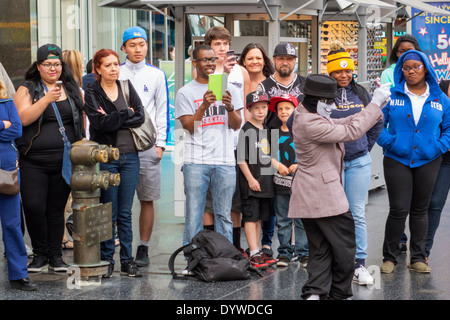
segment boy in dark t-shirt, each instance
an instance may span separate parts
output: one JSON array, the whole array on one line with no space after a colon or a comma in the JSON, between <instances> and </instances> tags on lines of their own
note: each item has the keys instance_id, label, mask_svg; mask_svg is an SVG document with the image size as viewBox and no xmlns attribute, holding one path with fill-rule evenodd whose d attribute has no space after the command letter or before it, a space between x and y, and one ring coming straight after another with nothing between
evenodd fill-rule
<instances>
[{"instance_id":1,"label":"boy in dark t-shirt","mask_svg":"<svg viewBox=\"0 0 450 320\"><path fill-rule=\"evenodd\" d=\"M261 229L261 221L270 219L270 201L273 197L274 193L273 188L273 172L269 131L265 125L264 121L268 111L268 106L270 101L268 95L262 92L255 91L246 96L246 105L252 117L247 121L241 129L237 149L237 162L239 166L239 186L241 194L241 200L242 220L244 224L245 235L249 246L249 257L252 267L256 269L263 269L272 264L276 264L276 259L269 258L263 253L259 249Z\"/></svg>"},{"instance_id":2,"label":"boy in dark t-shirt","mask_svg":"<svg viewBox=\"0 0 450 320\"><path fill-rule=\"evenodd\" d=\"M297 168L297 161L293 138L286 125L287 121L295 109L298 105L298 100L292 95L286 94L279 97L272 97L269 109L276 114L282 124L279 128L277 157L272 159L273 165L277 171L274 175L274 188L275 192L274 199L274 204L278 237L280 244L278 248L278 256L277 267L287 267L293 256L299 259L302 267L306 267L308 255L308 247L306 235L303 225L300 219L294 219L288 218L288 211L289 207L291 182ZM293 236L295 241L295 247L292 247L291 243Z\"/></svg>"}]
</instances>

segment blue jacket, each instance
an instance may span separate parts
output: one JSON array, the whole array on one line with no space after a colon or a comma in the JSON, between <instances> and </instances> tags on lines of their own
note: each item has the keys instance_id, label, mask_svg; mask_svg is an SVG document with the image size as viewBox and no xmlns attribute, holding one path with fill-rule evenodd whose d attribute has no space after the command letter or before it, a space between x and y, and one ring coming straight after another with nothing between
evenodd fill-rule
<instances>
[{"instance_id":1,"label":"blue jacket","mask_svg":"<svg viewBox=\"0 0 450 320\"><path fill-rule=\"evenodd\" d=\"M22 124L16 108L14 103L12 99L0 99L0 168L6 170L10 171L14 169L16 165L17 153L14 148L14 140L18 138L22 135ZM11 122L11 126L6 130L2 120L7 120Z\"/></svg>"},{"instance_id":2,"label":"blue jacket","mask_svg":"<svg viewBox=\"0 0 450 320\"><path fill-rule=\"evenodd\" d=\"M385 156L400 162L403 164L412 168L421 166L433 160L450 149L450 100L445 93L443 93L439 86L436 75L427 57L423 53L413 50L407 52L416 52L421 56L427 70L426 79L430 90L430 94L424 104L420 118L416 127L414 119L411 101L404 90L405 80L402 70L403 61L405 54L401 56L395 68L394 75L395 87L391 88L391 100L383 110L385 120L383 129L377 142L385 151Z\"/></svg>"}]
</instances>

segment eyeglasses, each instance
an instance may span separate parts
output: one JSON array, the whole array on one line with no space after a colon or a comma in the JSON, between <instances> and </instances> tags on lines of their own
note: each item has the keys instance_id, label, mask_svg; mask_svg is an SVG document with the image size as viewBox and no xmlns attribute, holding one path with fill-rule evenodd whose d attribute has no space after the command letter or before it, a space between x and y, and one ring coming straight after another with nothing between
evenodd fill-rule
<instances>
[{"instance_id":1,"label":"eyeglasses","mask_svg":"<svg viewBox=\"0 0 450 320\"><path fill-rule=\"evenodd\" d=\"M62 67L62 64L60 63L50 64L52 63L47 63L43 64L40 64L47 70L49 70L54 67L56 69L58 69Z\"/></svg>"},{"instance_id":2,"label":"eyeglasses","mask_svg":"<svg viewBox=\"0 0 450 320\"><path fill-rule=\"evenodd\" d=\"M404 72L408 72L412 69L415 72L419 71L420 69L424 67L424 66L422 63L421 65L417 65L410 67L402 67L402 71Z\"/></svg>"},{"instance_id":3,"label":"eyeglasses","mask_svg":"<svg viewBox=\"0 0 450 320\"><path fill-rule=\"evenodd\" d=\"M209 62L214 63L219 59L216 57L211 57L213 58L208 58L196 59L192 60L195 61L205 63L205 64Z\"/></svg>"}]
</instances>

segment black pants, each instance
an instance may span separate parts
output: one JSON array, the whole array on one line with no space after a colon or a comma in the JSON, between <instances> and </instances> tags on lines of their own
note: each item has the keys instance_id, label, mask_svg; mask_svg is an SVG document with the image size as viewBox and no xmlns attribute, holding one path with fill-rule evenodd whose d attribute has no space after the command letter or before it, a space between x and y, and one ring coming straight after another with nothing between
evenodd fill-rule
<instances>
[{"instance_id":1,"label":"black pants","mask_svg":"<svg viewBox=\"0 0 450 320\"><path fill-rule=\"evenodd\" d=\"M352 296L352 281L354 270L354 262L356 250L354 221L351 212L349 211L345 213L337 216L313 219L301 219L305 229L308 240L309 250L309 258L307 266L308 278L302 290L302 297L304 298L312 294L318 295L322 298L345 299Z\"/></svg>"},{"instance_id":2,"label":"black pants","mask_svg":"<svg viewBox=\"0 0 450 320\"><path fill-rule=\"evenodd\" d=\"M20 157L20 166L21 192L24 214L27 228L31 241L34 253L40 255L51 257L57 255L61 255L61 247L64 231L64 215L66 203L70 192L70 188L66 183L62 177L61 170L61 165L52 166L47 163L39 163L33 162L24 157Z\"/></svg>"},{"instance_id":3,"label":"black pants","mask_svg":"<svg viewBox=\"0 0 450 320\"><path fill-rule=\"evenodd\" d=\"M383 261L390 261L396 264L400 249L399 245L405 226L406 219L409 213L410 243L410 263L425 262L425 245L428 226L428 208L431 196L439 170L442 159L440 157L420 167L414 168L410 168L393 159L385 156L383 162L384 168L384 172L390 207L385 229L385 236L383 246Z\"/></svg>"}]
</instances>

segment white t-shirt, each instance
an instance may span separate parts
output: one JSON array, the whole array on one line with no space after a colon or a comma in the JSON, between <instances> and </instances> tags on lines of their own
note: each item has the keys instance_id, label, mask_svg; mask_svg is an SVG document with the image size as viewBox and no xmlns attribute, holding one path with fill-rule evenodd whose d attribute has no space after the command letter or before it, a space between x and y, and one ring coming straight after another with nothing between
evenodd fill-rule
<instances>
[{"instance_id":1,"label":"white t-shirt","mask_svg":"<svg viewBox=\"0 0 450 320\"><path fill-rule=\"evenodd\" d=\"M186 131L186 135L184 141L184 162L187 163L217 165L235 166L234 145L234 130L229 127L228 122L228 113L221 101L215 101L206 111L201 123L197 124L193 135ZM193 115L203 102L203 97L208 88L208 84L202 84L193 80L178 91L175 101L175 116L177 119L185 115ZM242 108L242 104L237 100L239 95L233 93L234 89L229 86L229 90L232 96L232 103L235 108Z\"/></svg>"},{"instance_id":2,"label":"white t-shirt","mask_svg":"<svg viewBox=\"0 0 450 320\"><path fill-rule=\"evenodd\" d=\"M236 64L233 68L231 72L228 77L228 88L235 88L233 90L238 94L238 98L241 106L234 105L236 110L242 109L240 113L242 120L240 128L245 124L245 115L244 110L245 102L244 83L244 79L242 71L240 65ZM234 148L236 149L238 142L239 134L240 130L236 130L235 133ZM230 89L230 94L232 92Z\"/></svg>"},{"instance_id":3,"label":"white t-shirt","mask_svg":"<svg viewBox=\"0 0 450 320\"><path fill-rule=\"evenodd\" d=\"M422 112L423 106L427 99L430 94L428 83L426 83L427 88L424 94L420 95L420 96L413 93L409 90L407 85L405 81L405 83L404 88L405 92L409 97L411 101L413 111L413 115L415 122L416 126L418 123Z\"/></svg>"}]
</instances>

